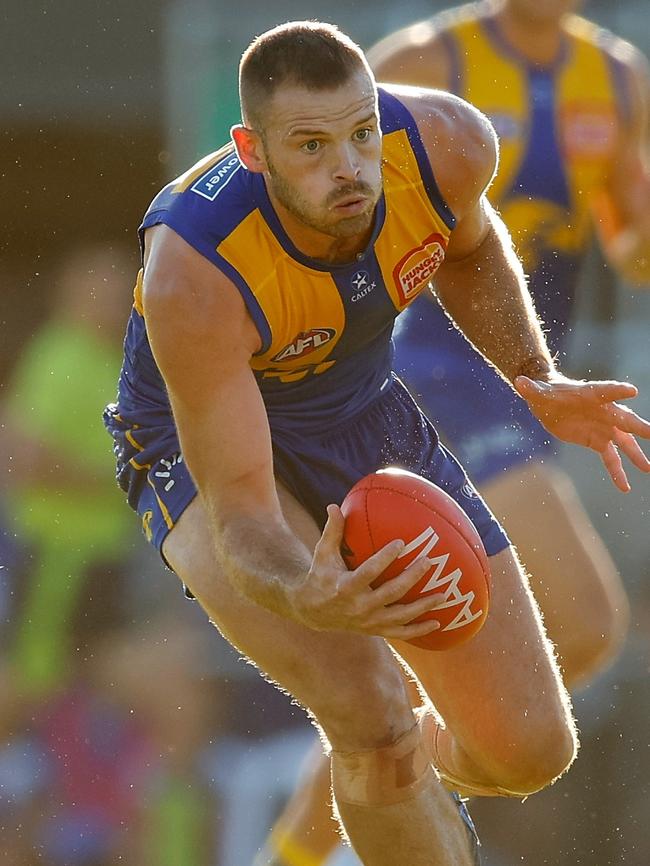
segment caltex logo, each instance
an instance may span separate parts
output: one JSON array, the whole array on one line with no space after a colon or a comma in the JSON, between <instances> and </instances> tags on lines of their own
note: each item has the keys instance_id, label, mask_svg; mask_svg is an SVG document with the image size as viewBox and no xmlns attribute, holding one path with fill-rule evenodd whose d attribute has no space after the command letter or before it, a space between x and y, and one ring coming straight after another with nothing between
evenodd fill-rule
<instances>
[{"instance_id":1,"label":"caltex logo","mask_svg":"<svg viewBox=\"0 0 650 866\"><path fill-rule=\"evenodd\" d=\"M369 274L365 271L359 271L352 277L352 285L356 291L360 291L369 284L370 280Z\"/></svg>"},{"instance_id":2,"label":"caltex logo","mask_svg":"<svg viewBox=\"0 0 650 866\"><path fill-rule=\"evenodd\" d=\"M351 284L354 291L351 297L352 302L355 303L365 297L376 288L376 282L371 280L370 275L367 271L357 271L352 278Z\"/></svg>"}]
</instances>

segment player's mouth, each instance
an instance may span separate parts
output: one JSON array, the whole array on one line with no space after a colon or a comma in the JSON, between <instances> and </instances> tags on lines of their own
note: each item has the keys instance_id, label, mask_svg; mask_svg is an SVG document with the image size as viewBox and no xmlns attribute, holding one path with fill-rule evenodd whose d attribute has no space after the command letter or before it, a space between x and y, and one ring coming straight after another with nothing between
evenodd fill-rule
<instances>
[{"instance_id":1,"label":"player's mouth","mask_svg":"<svg viewBox=\"0 0 650 866\"><path fill-rule=\"evenodd\" d=\"M357 195L345 197L334 204L333 209L338 213L342 213L346 215L356 215L366 210L368 205L368 197Z\"/></svg>"}]
</instances>

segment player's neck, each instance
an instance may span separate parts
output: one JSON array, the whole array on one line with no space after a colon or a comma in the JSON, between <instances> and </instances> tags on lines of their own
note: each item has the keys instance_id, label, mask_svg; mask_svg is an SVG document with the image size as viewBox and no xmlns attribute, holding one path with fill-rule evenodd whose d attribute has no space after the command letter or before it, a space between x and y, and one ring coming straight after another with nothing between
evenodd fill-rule
<instances>
[{"instance_id":1,"label":"player's neck","mask_svg":"<svg viewBox=\"0 0 650 866\"><path fill-rule=\"evenodd\" d=\"M550 65L555 61L559 54L563 36L563 18L543 20L533 19L505 4L493 15L503 36L514 49L532 63L544 66Z\"/></svg>"},{"instance_id":2,"label":"player's neck","mask_svg":"<svg viewBox=\"0 0 650 866\"><path fill-rule=\"evenodd\" d=\"M364 231L349 237L339 238L328 235L305 224L280 203L270 190L268 190L270 200L282 227L293 244L302 254L310 258L333 265L351 262L368 246L372 233L372 224Z\"/></svg>"}]
</instances>

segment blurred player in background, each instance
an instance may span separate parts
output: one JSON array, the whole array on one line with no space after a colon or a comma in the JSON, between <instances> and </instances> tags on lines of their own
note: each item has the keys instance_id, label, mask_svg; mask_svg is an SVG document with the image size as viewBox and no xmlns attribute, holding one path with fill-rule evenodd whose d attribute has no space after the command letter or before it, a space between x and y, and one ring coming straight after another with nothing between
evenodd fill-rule
<instances>
[{"instance_id":1,"label":"blurred player in background","mask_svg":"<svg viewBox=\"0 0 650 866\"><path fill-rule=\"evenodd\" d=\"M637 49L575 14L576 0L505 0L467 5L406 28L382 40L368 55L378 80L450 90L488 114L500 138L500 167L488 194L510 230L529 277L529 287L553 350L563 357L572 323L577 280L595 228L607 259L629 282L650 284L650 178L646 167L648 84L646 61ZM556 465L556 445L525 404L454 326L435 299L425 292L396 324L396 369L480 487L483 496L509 532L526 567L569 686L586 681L613 658L623 642L628 618L626 595L615 566L579 500L570 478ZM290 866L317 866L324 863L336 839L326 806L329 788L327 766L310 770L283 814L259 862Z\"/></svg>"},{"instance_id":2,"label":"blurred player in background","mask_svg":"<svg viewBox=\"0 0 650 866\"><path fill-rule=\"evenodd\" d=\"M90 573L103 571L116 582L134 536L121 507L120 498L107 485L111 475L106 466L107 448L97 413L120 365L121 334L129 308L132 259L122 246L88 243L71 248L61 261L51 291L52 312L17 359L2 407L0 444L7 457L6 491L18 536L31 546L32 568L15 590L19 599L10 654L23 694L41 698L63 686L70 669L70 624L83 600Z\"/></svg>"},{"instance_id":3,"label":"blurred player in background","mask_svg":"<svg viewBox=\"0 0 650 866\"><path fill-rule=\"evenodd\" d=\"M648 79L645 60L634 47L570 12L580 4L574 0L505 0L462 7L387 37L369 52L378 80L449 89L476 105L490 117L500 138L500 164L488 195L510 230L529 277L529 287L552 350L564 357L573 319L577 281L596 226L606 258L627 279L650 285L650 176L646 168ZM530 573L549 633L557 646L567 684L586 680L618 651L626 629L627 605L618 573L578 499L571 480L555 465L556 445L527 408L462 337L433 298L424 295L401 321L396 336L398 369L482 491L491 507L509 530ZM432 338L438 348L434 364L425 352ZM543 522L537 519L541 502L546 505ZM573 601L580 598L579 616Z\"/></svg>"}]
</instances>

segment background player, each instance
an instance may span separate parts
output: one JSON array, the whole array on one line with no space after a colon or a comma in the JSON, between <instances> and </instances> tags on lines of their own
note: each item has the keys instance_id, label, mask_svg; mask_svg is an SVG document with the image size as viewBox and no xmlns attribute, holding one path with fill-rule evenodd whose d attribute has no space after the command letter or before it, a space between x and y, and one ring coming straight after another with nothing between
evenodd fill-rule
<instances>
[{"instance_id":1,"label":"background player","mask_svg":"<svg viewBox=\"0 0 650 866\"><path fill-rule=\"evenodd\" d=\"M508 0L463 6L397 32L376 45L368 55L379 80L447 89L475 104L490 117L500 137L500 167L488 194L510 229L529 276L529 285L553 350L564 356L572 321L580 267L590 246L594 224L608 259L629 281L647 283L650 276L650 180L646 167L647 76L645 60L636 48L570 12L580 4L574 0L540 3L533 0ZM455 453L459 455L490 506L509 531L526 566L569 685L585 681L610 660L622 644L628 619L626 598L617 570L580 502L570 478L555 464L556 446L532 413L455 328L437 302L425 292L399 321L396 330L396 367ZM269 848L289 866L322 862L334 841L332 826L322 805L328 794L328 774L324 764L318 775L307 775L271 837Z\"/></svg>"},{"instance_id":2,"label":"background player","mask_svg":"<svg viewBox=\"0 0 650 866\"><path fill-rule=\"evenodd\" d=\"M552 349L563 358L573 318L577 280L596 225L606 257L630 280L650 282L650 178L646 166L648 81L645 60L637 50L570 11L581 4L573 0L537 3L532 0L509 0L468 5L392 35L369 52L378 79L445 88L469 100L491 117L500 139L500 167L489 195L510 230L529 277L529 287ZM555 445L533 415L451 325L443 310L430 297L423 297L401 322L397 332L397 367L511 535L531 575L549 634L557 645L567 685L586 680L620 649L627 622L627 605L617 570L582 506L570 478L554 463ZM425 349L432 338L439 350L433 364ZM538 520L539 503L546 504L544 521Z\"/></svg>"},{"instance_id":3,"label":"background player","mask_svg":"<svg viewBox=\"0 0 650 866\"><path fill-rule=\"evenodd\" d=\"M490 794L520 794L540 788L568 766L576 746L567 700L530 593L508 542L389 368L391 321L415 294L400 264L435 255L440 265L439 288L448 301L463 295L461 324L558 436L596 449L618 488L629 490L618 448L645 472L650 466L632 434L650 436L650 425L611 401L635 396L636 388L622 383L582 383L563 378L553 366L507 238L482 194L494 171L497 145L483 116L455 98L432 92L380 93L381 138L373 78L358 47L329 27L304 22L279 28L258 39L242 59L241 86L244 122L233 130L238 155L228 146L175 181L156 198L144 221L144 270L129 328L118 404L105 415L116 442L120 478L154 543L229 639L316 716L331 743L335 795L345 826L365 863L389 866L407 850L410 864L467 863L473 858L464 823L431 768L428 753L453 787ZM397 555L403 543L393 543L354 572L346 571L339 553L343 517L333 505L321 536L327 501L339 501L355 478L394 460L435 478L470 512L491 554L494 583L492 615L475 641L444 658L402 642L429 627L411 621L431 600L400 607L392 604L423 569L421 561L383 589L370 591L367 584ZM416 726L400 668L382 636L394 643L446 720L444 728L430 710ZM347 299L361 266L373 271L374 293L359 314Z\"/></svg>"}]
</instances>

